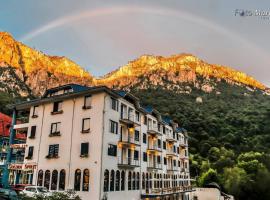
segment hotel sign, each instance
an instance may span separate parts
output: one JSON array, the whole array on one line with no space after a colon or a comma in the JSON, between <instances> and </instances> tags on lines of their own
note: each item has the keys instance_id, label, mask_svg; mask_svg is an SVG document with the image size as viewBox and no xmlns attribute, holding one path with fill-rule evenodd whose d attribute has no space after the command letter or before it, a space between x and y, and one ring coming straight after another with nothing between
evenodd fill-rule
<instances>
[{"instance_id":1,"label":"hotel sign","mask_svg":"<svg viewBox=\"0 0 270 200\"><path fill-rule=\"evenodd\" d=\"M10 164L8 168L12 170L32 170L36 169L37 165L38 164Z\"/></svg>"}]
</instances>

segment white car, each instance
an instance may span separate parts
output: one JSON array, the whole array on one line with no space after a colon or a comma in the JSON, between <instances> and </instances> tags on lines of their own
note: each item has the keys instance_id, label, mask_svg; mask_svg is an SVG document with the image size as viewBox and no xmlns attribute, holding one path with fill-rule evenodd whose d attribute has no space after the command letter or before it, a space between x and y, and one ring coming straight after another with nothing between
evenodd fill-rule
<instances>
[{"instance_id":1,"label":"white car","mask_svg":"<svg viewBox=\"0 0 270 200\"><path fill-rule=\"evenodd\" d=\"M26 186L22 192L28 196L30 197L34 197L35 195L39 195L50 196L52 194L46 187L38 186Z\"/></svg>"}]
</instances>

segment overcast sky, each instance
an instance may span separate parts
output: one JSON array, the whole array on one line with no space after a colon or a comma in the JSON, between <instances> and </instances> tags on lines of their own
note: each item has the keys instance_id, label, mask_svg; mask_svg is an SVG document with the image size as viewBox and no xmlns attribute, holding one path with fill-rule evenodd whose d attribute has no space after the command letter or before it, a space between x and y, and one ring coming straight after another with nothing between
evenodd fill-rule
<instances>
[{"instance_id":1,"label":"overcast sky","mask_svg":"<svg viewBox=\"0 0 270 200\"><path fill-rule=\"evenodd\" d=\"M144 54L150 54L167 56L180 53L191 53L210 63L227 65L251 75L268 86L270 86L270 62L269 58L270 46L270 16L263 19L257 16L240 16L241 9L247 10L246 15L255 10L270 11L270 1L266 0L255 1L251 0L228 0L224 1L212 0L197 1L189 0L166 0L140 1L100 0L96 1L82 0L47 0L43 1L29 0L10 0L6 1L2 0L0 4L0 30L10 32L18 40L47 54L68 57L86 69L95 76L100 76ZM240 9L235 15L236 9Z\"/></svg>"}]
</instances>

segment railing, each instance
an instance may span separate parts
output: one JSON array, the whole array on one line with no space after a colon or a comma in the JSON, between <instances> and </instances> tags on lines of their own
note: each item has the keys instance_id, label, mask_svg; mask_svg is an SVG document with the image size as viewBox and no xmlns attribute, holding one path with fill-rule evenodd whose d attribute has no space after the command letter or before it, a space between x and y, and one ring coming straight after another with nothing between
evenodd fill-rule
<instances>
[{"instance_id":1,"label":"railing","mask_svg":"<svg viewBox=\"0 0 270 200\"><path fill-rule=\"evenodd\" d=\"M122 165L133 166L138 166L140 165L139 160L134 160L133 158L129 157L125 158L119 157L118 160L118 165Z\"/></svg>"},{"instance_id":2,"label":"railing","mask_svg":"<svg viewBox=\"0 0 270 200\"><path fill-rule=\"evenodd\" d=\"M148 150L154 150L161 151L161 147L157 147L159 146L156 144L154 144L148 143Z\"/></svg>"},{"instance_id":3,"label":"railing","mask_svg":"<svg viewBox=\"0 0 270 200\"><path fill-rule=\"evenodd\" d=\"M167 166L167 170L170 171L178 171L178 167L176 166Z\"/></svg>"},{"instance_id":4,"label":"railing","mask_svg":"<svg viewBox=\"0 0 270 200\"><path fill-rule=\"evenodd\" d=\"M195 190L191 187L193 186L179 186L177 187L161 188L147 188L144 195L153 195L153 194L157 195L161 194L160 195L177 193L178 192L191 191Z\"/></svg>"},{"instance_id":5,"label":"railing","mask_svg":"<svg viewBox=\"0 0 270 200\"><path fill-rule=\"evenodd\" d=\"M120 141L123 142L136 144L140 144L140 142L138 139L137 141L135 137L128 134L120 134Z\"/></svg>"},{"instance_id":6,"label":"railing","mask_svg":"<svg viewBox=\"0 0 270 200\"><path fill-rule=\"evenodd\" d=\"M153 162L148 162L147 165L148 168L158 169L162 169L162 164L161 163Z\"/></svg>"},{"instance_id":7,"label":"railing","mask_svg":"<svg viewBox=\"0 0 270 200\"><path fill-rule=\"evenodd\" d=\"M168 140L175 141L176 141L175 136L174 138L173 133L167 133L166 135Z\"/></svg>"},{"instance_id":8,"label":"railing","mask_svg":"<svg viewBox=\"0 0 270 200\"><path fill-rule=\"evenodd\" d=\"M149 125L148 123L148 131L151 131L158 132L158 126L156 125Z\"/></svg>"},{"instance_id":9,"label":"railing","mask_svg":"<svg viewBox=\"0 0 270 200\"><path fill-rule=\"evenodd\" d=\"M172 150L174 149L167 149L166 154L171 155L175 155L176 157L177 153Z\"/></svg>"},{"instance_id":10,"label":"railing","mask_svg":"<svg viewBox=\"0 0 270 200\"><path fill-rule=\"evenodd\" d=\"M135 121L134 116L134 114L132 113L125 112L121 112L121 119L133 121L134 122Z\"/></svg>"}]
</instances>

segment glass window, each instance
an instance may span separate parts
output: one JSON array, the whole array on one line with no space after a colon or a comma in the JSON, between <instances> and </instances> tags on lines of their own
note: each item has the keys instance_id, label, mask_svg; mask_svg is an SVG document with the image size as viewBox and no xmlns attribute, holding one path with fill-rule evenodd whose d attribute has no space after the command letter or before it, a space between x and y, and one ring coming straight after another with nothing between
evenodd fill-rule
<instances>
[{"instance_id":1,"label":"glass window","mask_svg":"<svg viewBox=\"0 0 270 200\"><path fill-rule=\"evenodd\" d=\"M60 172L59 183L59 190L65 190L65 179L66 173L64 169L63 168Z\"/></svg>"},{"instance_id":2,"label":"glass window","mask_svg":"<svg viewBox=\"0 0 270 200\"><path fill-rule=\"evenodd\" d=\"M125 171L122 171L121 174L121 191L124 191L125 189Z\"/></svg>"},{"instance_id":3,"label":"glass window","mask_svg":"<svg viewBox=\"0 0 270 200\"><path fill-rule=\"evenodd\" d=\"M134 160L139 160L139 151L135 150L134 151Z\"/></svg>"},{"instance_id":4,"label":"glass window","mask_svg":"<svg viewBox=\"0 0 270 200\"><path fill-rule=\"evenodd\" d=\"M118 169L116 172L116 178L115 185L115 189L116 191L120 191L120 172Z\"/></svg>"},{"instance_id":5,"label":"glass window","mask_svg":"<svg viewBox=\"0 0 270 200\"><path fill-rule=\"evenodd\" d=\"M108 147L108 155L111 156L117 156L117 146L112 144L109 144Z\"/></svg>"},{"instance_id":6,"label":"glass window","mask_svg":"<svg viewBox=\"0 0 270 200\"><path fill-rule=\"evenodd\" d=\"M81 176L81 171L82 170L78 169L75 171L74 184L74 190L76 191L80 191Z\"/></svg>"},{"instance_id":7,"label":"glass window","mask_svg":"<svg viewBox=\"0 0 270 200\"><path fill-rule=\"evenodd\" d=\"M104 192L108 192L109 186L109 171L106 169L104 173L104 184L103 182L104 186L103 184L103 190Z\"/></svg>"},{"instance_id":8,"label":"glass window","mask_svg":"<svg viewBox=\"0 0 270 200\"><path fill-rule=\"evenodd\" d=\"M81 143L81 156L88 156L89 150L89 143L88 142L86 143Z\"/></svg>"},{"instance_id":9,"label":"glass window","mask_svg":"<svg viewBox=\"0 0 270 200\"><path fill-rule=\"evenodd\" d=\"M51 125L51 129L50 136L59 136L60 134L60 130L61 122L56 122L58 123L52 123Z\"/></svg>"},{"instance_id":10,"label":"glass window","mask_svg":"<svg viewBox=\"0 0 270 200\"><path fill-rule=\"evenodd\" d=\"M132 176L131 178L131 172L129 170L128 177L128 190L131 190L131 180Z\"/></svg>"},{"instance_id":11,"label":"glass window","mask_svg":"<svg viewBox=\"0 0 270 200\"><path fill-rule=\"evenodd\" d=\"M139 141L139 137L140 133L138 130L135 130L135 141Z\"/></svg>"},{"instance_id":12,"label":"glass window","mask_svg":"<svg viewBox=\"0 0 270 200\"><path fill-rule=\"evenodd\" d=\"M143 152L143 161L146 162L147 162L147 153L145 152Z\"/></svg>"},{"instance_id":13,"label":"glass window","mask_svg":"<svg viewBox=\"0 0 270 200\"><path fill-rule=\"evenodd\" d=\"M87 95L89 96L85 96L84 99L84 104L83 108L86 109L87 109L91 108L91 98L92 100L91 95Z\"/></svg>"},{"instance_id":14,"label":"glass window","mask_svg":"<svg viewBox=\"0 0 270 200\"><path fill-rule=\"evenodd\" d=\"M84 118L82 122L82 133L86 133L90 132L90 118Z\"/></svg>"},{"instance_id":15,"label":"glass window","mask_svg":"<svg viewBox=\"0 0 270 200\"><path fill-rule=\"evenodd\" d=\"M114 186L115 174L114 170L111 170L110 179L110 191L114 191Z\"/></svg>"},{"instance_id":16,"label":"glass window","mask_svg":"<svg viewBox=\"0 0 270 200\"><path fill-rule=\"evenodd\" d=\"M135 115L137 123L138 122L140 122L140 113L137 111L135 111Z\"/></svg>"},{"instance_id":17,"label":"glass window","mask_svg":"<svg viewBox=\"0 0 270 200\"><path fill-rule=\"evenodd\" d=\"M26 158L27 159L31 159L33 157L33 153L34 147L33 146L29 146L28 150L28 154Z\"/></svg>"},{"instance_id":18,"label":"glass window","mask_svg":"<svg viewBox=\"0 0 270 200\"><path fill-rule=\"evenodd\" d=\"M49 145L49 149L48 156L46 157L50 158L53 158L58 157L59 148L59 144L55 144L53 145Z\"/></svg>"},{"instance_id":19,"label":"glass window","mask_svg":"<svg viewBox=\"0 0 270 200\"><path fill-rule=\"evenodd\" d=\"M167 158L164 157L164 165L167 165Z\"/></svg>"},{"instance_id":20,"label":"glass window","mask_svg":"<svg viewBox=\"0 0 270 200\"><path fill-rule=\"evenodd\" d=\"M34 106L33 108L33 112L32 117L38 117L38 106Z\"/></svg>"},{"instance_id":21,"label":"glass window","mask_svg":"<svg viewBox=\"0 0 270 200\"><path fill-rule=\"evenodd\" d=\"M42 186L43 182L43 170L39 170L38 175L37 185L40 186Z\"/></svg>"},{"instance_id":22,"label":"glass window","mask_svg":"<svg viewBox=\"0 0 270 200\"><path fill-rule=\"evenodd\" d=\"M35 138L36 130L36 126L31 126L31 130L29 138Z\"/></svg>"},{"instance_id":23,"label":"glass window","mask_svg":"<svg viewBox=\"0 0 270 200\"><path fill-rule=\"evenodd\" d=\"M57 190L57 186L58 172L57 170L53 170L52 175L51 186L51 190Z\"/></svg>"},{"instance_id":24,"label":"glass window","mask_svg":"<svg viewBox=\"0 0 270 200\"><path fill-rule=\"evenodd\" d=\"M114 98L111 98L111 108L116 111L118 111L118 105L119 103L117 102L119 101Z\"/></svg>"},{"instance_id":25,"label":"glass window","mask_svg":"<svg viewBox=\"0 0 270 200\"><path fill-rule=\"evenodd\" d=\"M146 144L147 142L147 137L145 133L143 133L143 143Z\"/></svg>"},{"instance_id":26,"label":"glass window","mask_svg":"<svg viewBox=\"0 0 270 200\"><path fill-rule=\"evenodd\" d=\"M118 134L118 123L114 121L110 120L110 132L116 134Z\"/></svg>"},{"instance_id":27,"label":"glass window","mask_svg":"<svg viewBox=\"0 0 270 200\"><path fill-rule=\"evenodd\" d=\"M142 189L145 189L145 175L143 171L142 176Z\"/></svg>"},{"instance_id":28,"label":"glass window","mask_svg":"<svg viewBox=\"0 0 270 200\"><path fill-rule=\"evenodd\" d=\"M135 190L136 188L136 174L137 173L133 172L132 181L132 190Z\"/></svg>"},{"instance_id":29,"label":"glass window","mask_svg":"<svg viewBox=\"0 0 270 200\"><path fill-rule=\"evenodd\" d=\"M88 169L85 169L83 173L83 186L82 190L85 191L89 191L89 180L90 176L89 171Z\"/></svg>"},{"instance_id":30,"label":"glass window","mask_svg":"<svg viewBox=\"0 0 270 200\"><path fill-rule=\"evenodd\" d=\"M44 187L47 187L45 188L49 189L50 183L50 171L48 170L45 171L44 183Z\"/></svg>"},{"instance_id":31,"label":"glass window","mask_svg":"<svg viewBox=\"0 0 270 200\"><path fill-rule=\"evenodd\" d=\"M167 142L163 141L163 149L166 150L166 143Z\"/></svg>"},{"instance_id":32,"label":"glass window","mask_svg":"<svg viewBox=\"0 0 270 200\"><path fill-rule=\"evenodd\" d=\"M140 188L140 174L141 173L137 172L136 186L136 189L139 190Z\"/></svg>"},{"instance_id":33,"label":"glass window","mask_svg":"<svg viewBox=\"0 0 270 200\"><path fill-rule=\"evenodd\" d=\"M53 112L61 112L62 110L62 106L63 102L61 101L57 101L59 102L54 102L53 107Z\"/></svg>"}]
</instances>

